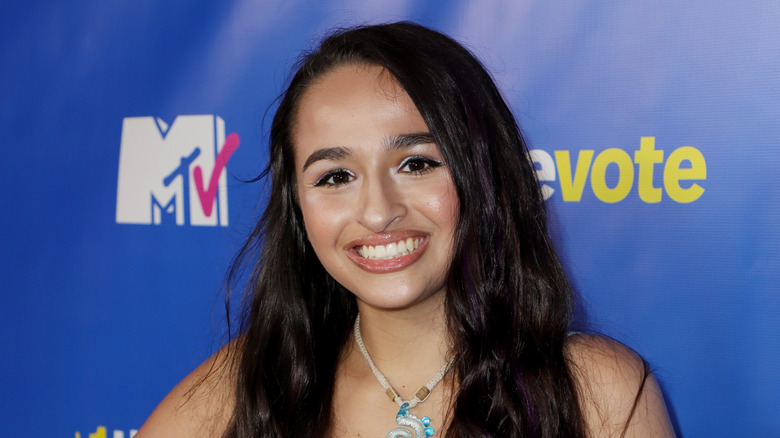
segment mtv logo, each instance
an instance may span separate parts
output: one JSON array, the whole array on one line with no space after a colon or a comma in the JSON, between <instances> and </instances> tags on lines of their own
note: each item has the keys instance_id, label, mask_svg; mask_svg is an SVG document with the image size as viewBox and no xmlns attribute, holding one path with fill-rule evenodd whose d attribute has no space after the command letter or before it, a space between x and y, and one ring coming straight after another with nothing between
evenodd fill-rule
<instances>
[{"instance_id":1,"label":"mtv logo","mask_svg":"<svg viewBox=\"0 0 780 438\"><path fill-rule=\"evenodd\" d=\"M116 222L130 224L162 224L174 222L178 225L228 226L227 176L223 171L232 153L238 148L240 140L237 134L232 133L226 137L223 118L211 115L190 115L177 117L169 127L161 118L145 117L129 117L123 119L117 190Z\"/></svg>"}]
</instances>

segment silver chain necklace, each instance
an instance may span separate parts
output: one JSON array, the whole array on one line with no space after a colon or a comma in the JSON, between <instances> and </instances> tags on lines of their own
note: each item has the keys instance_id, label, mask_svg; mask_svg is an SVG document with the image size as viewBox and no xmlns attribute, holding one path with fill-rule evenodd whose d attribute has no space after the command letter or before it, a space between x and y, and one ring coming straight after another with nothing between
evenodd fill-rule
<instances>
[{"instance_id":1,"label":"silver chain necklace","mask_svg":"<svg viewBox=\"0 0 780 438\"><path fill-rule=\"evenodd\" d=\"M407 401L403 400L393 388L385 377L373 362L363 342L360 327L360 316L358 313L354 327L354 335L358 348L372 370L374 375L386 392L388 398L398 404L400 408L396 416L396 423L410 428L414 431L414 436L406 429L399 427L392 430L387 434L386 438L414 438L433 435L434 430L430 425L430 419L426 416L420 419L408 411L427 399L434 387L440 382L451 366L454 359L450 359L430 380L416 391L414 398Z\"/></svg>"}]
</instances>

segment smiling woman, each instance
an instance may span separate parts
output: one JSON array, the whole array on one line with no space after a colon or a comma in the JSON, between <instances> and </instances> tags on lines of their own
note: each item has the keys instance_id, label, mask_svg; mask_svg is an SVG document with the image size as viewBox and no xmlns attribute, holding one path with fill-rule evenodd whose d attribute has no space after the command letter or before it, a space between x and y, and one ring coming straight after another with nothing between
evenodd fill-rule
<instances>
[{"instance_id":1,"label":"smiling woman","mask_svg":"<svg viewBox=\"0 0 780 438\"><path fill-rule=\"evenodd\" d=\"M453 234L457 223L458 203L455 186L439 150L422 117L409 97L393 78L382 67L356 64L338 67L323 76L306 91L298 110L293 137L298 200L309 241L323 266L336 281L357 296L359 311L365 315L372 308L390 309L418 305L443 291L452 256Z\"/></svg>"},{"instance_id":2,"label":"smiling woman","mask_svg":"<svg viewBox=\"0 0 780 438\"><path fill-rule=\"evenodd\" d=\"M152 415L137 436L181 436L272 437L279 436L496 437L673 436L658 386L641 358L622 345L597 335L569 335L573 296L548 236L544 203L529 155L514 119L488 73L470 52L445 35L407 22L342 30L325 39L316 51L304 57L279 106L271 129L271 198L265 214L238 259L251 266L246 305L236 339L177 386Z\"/></svg>"}]
</instances>

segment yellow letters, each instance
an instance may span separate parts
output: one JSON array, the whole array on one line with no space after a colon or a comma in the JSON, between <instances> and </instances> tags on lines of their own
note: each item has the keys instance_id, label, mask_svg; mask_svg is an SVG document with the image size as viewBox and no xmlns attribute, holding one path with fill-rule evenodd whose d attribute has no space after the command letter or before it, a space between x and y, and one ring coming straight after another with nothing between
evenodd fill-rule
<instances>
[{"instance_id":1,"label":"yellow letters","mask_svg":"<svg viewBox=\"0 0 780 438\"><path fill-rule=\"evenodd\" d=\"M679 183L680 180L702 180L706 179L706 163L703 156L699 150L693 147L685 146L678 149L671 153L666 163L664 170L664 186L671 199L679 203L689 203L695 201L703 194L704 190L700 185L694 183L687 189L682 188ZM681 163L686 160L690 162L691 168L680 168Z\"/></svg>"},{"instance_id":2,"label":"yellow letters","mask_svg":"<svg viewBox=\"0 0 780 438\"><path fill-rule=\"evenodd\" d=\"M625 151L615 148L611 148L605 150L599 154L593 164L591 175L591 183L592 189L597 198L608 203L615 203L623 200L628 194L633 186L634 168L630 157ZM617 185L613 188L609 188L606 183L606 174L607 166L611 163L615 163L618 167L619 175Z\"/></svg>"},{"instance_id":3,"label":"yellow letters","mask_svg":"<svg viewBox=\"0 0 780 438\"><path fill-rule=\"evenodd\" d=\"M642 137L640 143L640 150L634 152L634 161L639 165L638 180L638 190L640 198L645 202L650 203L657 203L661 201L662 195L662 189L653 187L654 171L654 164L662 163L664 154L662 150L655 150L655 137Z\"/></svg>"},{"instance_id":4,"label":"yellow letters","mask_svg":"<svg viewBox=\"0 0 780 438\"><path fill-rule=\"evenodd\" d=\"M561 190L564 201L569 202L579 202L581 198L587 177L588 171L594 152L593 150L582 150L579 152L576 169L574 172L574 177L572 177L569 151L554 151L557 162L558 173L560 177Z\"/></svg>"},{"instance_id":5,"label":"yellow letters","mask_svg":"<svg viewBox=\"0 0 780 438\"><path fill-rule=\"evenodd\" d=\"M556 168L560 181L560 190L564 202L580 202L589 173L590 175L591 189L598 199L606 203L616 203L625 199L629 194L634 184L634 174L638 173L637 182L639 198L646 203L657 203L662 201L664 188L671 199L679 203L687 203L694 202L702 196L704 188L695 182L685 189L680 184L680 180L705 180L707 175L706 162L701 152L694 147L688 146L680 147L669 154L663 169L663 188L654 186L655 172L655 165L664 163L664 150L655 150L655 137L641 137L639 149L633 152L633 162L629 153L622 149L616 148L605 149L594 158L594 150L587 149L579 151L574 168L572 166L570 150L554 150L555 162L547 151L540 150L530 150L530 157L535 162L537 178L541 184L542 191L545 201L555 193L555 189L546 183L556 181ZM618 180L614 187L608 187L605 175L610 164L616 164L618 173ZM684 162L688 162L689 166L681 167ZM634 172L636 163L638 170Z\"/></svg>"}]
</instances>

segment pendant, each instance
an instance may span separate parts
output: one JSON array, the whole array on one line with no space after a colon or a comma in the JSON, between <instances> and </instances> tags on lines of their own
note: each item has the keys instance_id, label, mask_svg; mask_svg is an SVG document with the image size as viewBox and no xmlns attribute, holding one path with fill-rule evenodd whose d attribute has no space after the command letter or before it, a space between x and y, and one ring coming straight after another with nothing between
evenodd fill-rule
<instances>
[{"instance_id":1,"label":"pendant","mask_svg":"<svg viewBox=\"0 0 780 438\"><path fill-rule=\"evenodd\" d=\"M397 424L410 428L414 431L414 435L408 430L401 427L393 429L387 434L386 438L420 438L432 436L434 433L434 429L429 426L431 420L426 416L421 419L408 412L409 403L403 403L396 417Z\"/></svg>"}]
</instances>

